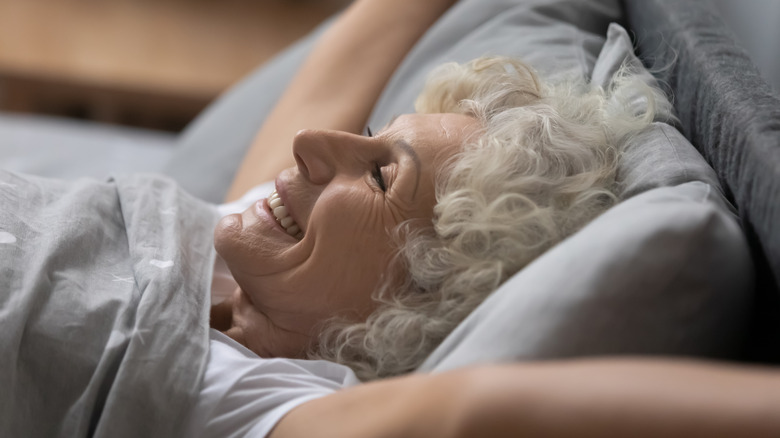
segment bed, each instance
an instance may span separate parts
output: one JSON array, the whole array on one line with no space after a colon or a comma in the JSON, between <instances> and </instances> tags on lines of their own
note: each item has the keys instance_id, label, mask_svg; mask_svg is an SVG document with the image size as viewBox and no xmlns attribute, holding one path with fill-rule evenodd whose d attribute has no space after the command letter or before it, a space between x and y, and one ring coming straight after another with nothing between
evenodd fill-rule
<instances>
[{"instance_id":1,"label":"bed","mask_svg":"<svg viewBox=\"0 0 780 438\"><path fill-rule=\"evenodd\" d=\"M423 372L436 372L485 361L532 360L611 354L692 356L780 364L780 228L772 225L780 223L780 102L705 0L682 2L670 0L462 0L425 35L394 75L375 108L368 124L381 127L395 113L411 111L412 102L428 70L443 61L464 61L489 52L521 56L549 75L582 74L607 87L612 73L624 62L647 66L646 80L666 88L673 96L677 119L659 120L648 133L628 146L621 170L624 201L513 277L460 325L419 368ZM78 167L95 151L83 145L112 141L137 159L133 165L113 171L154 171L168 176L160 186L170 192L171 180L196 197L212 203L220 202L252 137L317 36L327 24L242 81L211 106L178 137L128 130L101 132L98 126L68 127L11 116L0 119L0 134L21 123L41 123L76 146L68 154L79 156ZM126 436L175 433L176 428L142 428L137 420L153 406L122 416ZM52 161L52 155L16 152L22 170L34 170L36 161ZM86 429L97 434L117 434L117 427L99 423L100 410ZM72 177L77 170L63 176L61 166L40 165L47 176ZM167 149L142 154L150 143Z\"/></svg>"}]
</instances>

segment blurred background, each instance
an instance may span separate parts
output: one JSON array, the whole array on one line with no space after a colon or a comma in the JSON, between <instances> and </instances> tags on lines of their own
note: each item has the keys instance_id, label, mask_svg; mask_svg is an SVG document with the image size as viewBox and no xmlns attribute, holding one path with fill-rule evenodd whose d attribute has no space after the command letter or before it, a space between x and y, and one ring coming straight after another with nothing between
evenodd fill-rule
<instances>
[{"instance_id":1,"label":"blurred background","mask_svg":"<svg viewBox=\"0 0 780 438\"><path fill-rule=\"evenodd\" d=\"M178 132L213 99L247 73L308 32L325 19L345 7L351 0L0 0L0 115L48 115L145 128L157 131ZM719 9L727 23L764 73L768 82L780 91L780 26L780 0L712 0L714 8ZM15 144L21 144L22 122L35 120L27 119L0 120L5 148L13 132Z\"/></svg>"},{"instance_id":2,"label":"blurred background","mask_svg":"<svg viewBox=\"0 0 780 438\"><path fill-rule=\"evenodd\" d=\"M224 90L254 68L308 32L323 20L346 6L350 0L0 0L0 112L60 116L169 131L179 131L202 109Z\"/></svg>"}]
</instances>

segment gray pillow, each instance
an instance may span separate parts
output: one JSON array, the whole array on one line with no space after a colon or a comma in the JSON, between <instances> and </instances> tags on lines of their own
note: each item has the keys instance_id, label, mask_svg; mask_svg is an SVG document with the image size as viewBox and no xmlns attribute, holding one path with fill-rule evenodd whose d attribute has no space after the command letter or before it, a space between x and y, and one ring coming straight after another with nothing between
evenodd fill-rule
<instances>
[{"instance_id":1,"label":"gray pillow","mask_svg":"<svg viewBox=\"0 0 780 438\"><path fill-rule=\"evenodd\" d=\"M492 295L457 328L429 357L421 367L420 371L441 371L476 363L509 360L545 359L588 355L629 354L694 355L725 358L738 356L751 296L745 293L751 282L749 253L736 221L713 200L719 196L702 182L690 182L677 186L654 189L621 203L519 272Z\"/></svg>"},{"instance_id":2,"label":"gray pillow","mask_svg":"<svg viewBox=\"0 0 780 438\"><path fill-rule=\"evenodd\" d=\"M729 358L738 357L750 306L752 282L752 268L747 243L731 209L718 188L715 174L689 142L670 126L658 122L628 145L619 170L625 200L515 275L486 300L432 353L419 370L440 371L480 362L558 358L587 355L620 354L670 354ZM624 60L635 62L627 32L614 24L594 69L594 82L611 77Z\"/></svg>"},{"instance_id":3,"label":"gray pillow","mask_svg":"<svg viewBox=\"0 0 780 438\"><path fill-rule=\"evenodd\" d=\"M582 74L589 75L604 40L604 35L610 22L619 19L622 12L618 0L461 0L448 11L422 38L392 77L369 120L369 125L379 127L387 123L393 115L412 112L414 101L430 69L446 61L466 61L488 53L521 56L541 70L554 74ZM320 34L331 24L326 22L310 36L286 51L270 63L254 72L208 108L185 131L164 172L178 181L181 186L194 195L211 202L222 202L241 160L260 126Z\"/></svg>"},{"instance_id":4,"label":"gray pillow","mask_svg":"<svg viewBox=\"0 0 780 438\"><path fill-rule=\"evenodd\" d=\"M655 122L651 128L634 138L625 145L618 173L618 179L621 184L621 197L625 199L655 187L671 186L688 181L700 181L708 183L714 188L719 189L719 183L715 172L682 134L674 127L662 122ZM590 82L603 87L608 87L612 77L623 65L627 65L650 86L658 87L656 79L646 71L641 62L634 54L630 37L623 27L614 23L609 26L607 34L607 41L597 59ZM643 111L646 105L644 99L636 98L631 103L636 111ZM675 120L671 114L659 113L656 118L671 121Z\"/></svg>"}]
</instances>

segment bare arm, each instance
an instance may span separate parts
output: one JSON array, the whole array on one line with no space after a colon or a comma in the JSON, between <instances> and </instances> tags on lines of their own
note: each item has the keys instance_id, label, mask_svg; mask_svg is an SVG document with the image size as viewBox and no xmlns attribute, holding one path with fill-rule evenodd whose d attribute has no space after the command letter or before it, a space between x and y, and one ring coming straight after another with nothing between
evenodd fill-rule
<instances>
[{"instance_id":1,"label":"bare arm","mask_svg":"<svg viewBox=\"0 0 780 438\"><path fill-rule=\"evenodd\" d=\"M350 437L502 437L507 436L566 437L662 436L677 437L705 436L710 437L780 437L780 371L775 369L740 367L693 362L613 359L480 367L430 376L417 375L368 384L307 403L290 412L279 424L272 434L272 438L333 436Z\"/></svg>"},{"instance_id":2,"label":"bare arm","mask_svg":"<svg viewBox=\"0 0 780 438\"><path fill-rule=\"evenodd\" d=\"M246 190L259 183L273 179L281 170L294 165L291 149L292 140L296 132L303 128L339 130L356 133L361 132L376 100L395 69L418 39L437 18L453 4L456 0L356 0L321 38L259 131L239 170L227 197L229 201L239 198Z\"/></svg>"}]
</instances>

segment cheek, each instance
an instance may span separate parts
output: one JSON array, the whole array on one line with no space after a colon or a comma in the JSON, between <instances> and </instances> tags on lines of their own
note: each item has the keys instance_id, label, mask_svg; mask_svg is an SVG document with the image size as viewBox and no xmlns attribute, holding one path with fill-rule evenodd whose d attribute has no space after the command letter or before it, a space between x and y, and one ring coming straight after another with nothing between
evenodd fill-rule
<instances>
[{"instance_id":1,"label":"cheek","mask_svg":"<svg viewBox=\"0 0 780 438\"><path fill-rule=\"evenodd\" d=\"M350 309L355 310L362 316L367 316L365 312L373 308L371 297L388 265L392 251L391 240L381 220L377 220L370 214L360 213L365 210L344 208L325 217L318 218L314 250L306 264L306 274L297 278L300 289L312 291L312 296L317 296L324 301L322 305L333 311Z\"/></svg>"},{"instance_id":2,"label":"cheek","mask_svg":"<svg viewBox=\"0 0 780 438\"><path fill-rule=\"evenodd\" d=\"M387 215L385 206L372 194L356 194L348 192L330 196L323 196L323 207L312 216L312 230L315 234L315 249L313 256L322 257L328 267L344 265L343 269L358 270L362 267L373 268L383 265L390 249L390 235L387 228L392 228L392 218Z\"/></svg>"},{"instance_id":3,"label":"cheek","mask_svg":"<svg viewBox=\"0 0 780 438\"><path fill-rule=\"evenodd\" d=\"M342 240L336 248L332 247L330 251L315 251L307 262L311 262L310 268L305 274L292 279L298 285L295 289L305 295L305 299L320 308L326 317L341 315L351 318L357 317L361 319L367 317L374 307L372 296L380 281L388 260L384 251L370 242L346 242Z\"/></svg>"}]
</instances>

